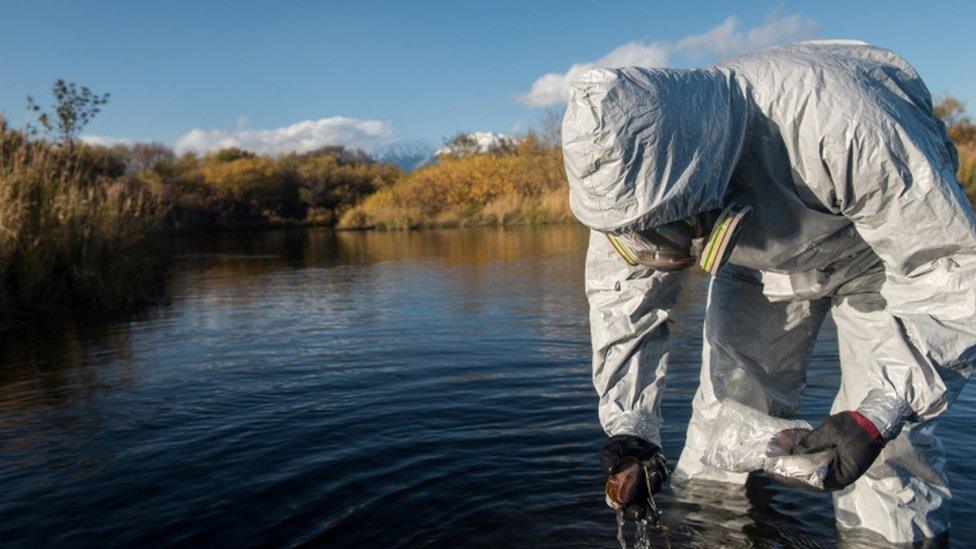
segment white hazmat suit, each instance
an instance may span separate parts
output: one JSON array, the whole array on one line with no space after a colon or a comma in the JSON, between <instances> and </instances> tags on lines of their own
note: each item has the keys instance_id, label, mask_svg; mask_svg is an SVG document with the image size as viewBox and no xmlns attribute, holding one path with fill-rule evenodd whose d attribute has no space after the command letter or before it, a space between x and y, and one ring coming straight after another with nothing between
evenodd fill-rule
<instances>
[{"instance_id":1,"label":"white hazmat suit","mask_svg":"<svg viewBox=\"0 0 976 549\"><path fill-rule=\"evenodd\" d=\"M788 417L799 407L809 355L823 318L829 311L838 327L842 384L831 411L856 410L876 425L888 443L867 474L834 495L838 526L873 530L895 543L933 537L948 529L948 490L940 441L932 434L938 417L949 408L972 372L976 356L976 217L956 179L958 157L941 121L933 113L931 96L915 70L894 52L852 41L819 41L771 48L698 70L624 68L587 70L573 82L563 126L563 144L572 211L592 232L586 267L586 290L590 305L594 384L599 395L599 418L608 435L629 434L660 444L660 402L669 360L668 317L678 298L684 275L625 264L602 233L652 228L736 201L754 208L727 264L711 282L707 304L701 377L686 440L672 480L707 479L742 483L746 476L706 467L701 460L721 399L731 399L775 416Z\"/></svg>"}]
</instances>

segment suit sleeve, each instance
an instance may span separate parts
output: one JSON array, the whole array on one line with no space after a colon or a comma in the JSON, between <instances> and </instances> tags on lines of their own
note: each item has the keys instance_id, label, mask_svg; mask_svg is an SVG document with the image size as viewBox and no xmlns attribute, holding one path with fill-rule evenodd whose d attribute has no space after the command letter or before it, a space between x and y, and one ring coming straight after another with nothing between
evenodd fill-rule
<instances>
[{"instance_id":1,"label":"suit sleeve","mask_svg":"<svg viewBox=\"0 0 976 549\"><path fill-rule=\"evenodd\" d=\"M641 266L631 267L617 254L603 233L592 231L586 261L586 292L589 303L592 346L592 377L599 399L599 415L602 426L608 435L631 434L660 445L660 402L665 383L670 348L668 320L678 298L687 273L655 271Z\"/></svg>"},{"instance_id":2,"label":"suit sleeve","mask_svg":"<svg viewBox=\"0 0 976 549\"><path fill-rule=\"evenodd\" d=\"M864 113L865 123L849 129L844 144L823 159L834 177L838 201L845 216L852 220L857 231L881 259L886 270L881 292L888 312L895 318L901 330L873 349L876 371L872 373L881 379L886 389L872 391L860 408L890 438L896 434L904 420L930 420L947 410L964 386L976 363L976 217L956 178L958 163L956 152L941 123L921 106L906 104L877 113Z\"/></svg>"}]
</instances>

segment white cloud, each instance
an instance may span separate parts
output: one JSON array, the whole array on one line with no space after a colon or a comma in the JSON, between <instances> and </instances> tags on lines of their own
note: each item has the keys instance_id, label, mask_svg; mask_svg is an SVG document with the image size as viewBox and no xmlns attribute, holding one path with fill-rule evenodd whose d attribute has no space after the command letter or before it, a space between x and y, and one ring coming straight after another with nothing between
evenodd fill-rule
<instances>
[{"instance_id":1,"label":"white cloud","mask_svg":"<svg viewBox=\"0 0 976 549\"><path fill-rule=\"evenodd\" d=\"M136 140L91 134L89 135L82 135L79 139L84 142L94 145L99 145L109 147L116 145L130 145L136 143Z\"/></svg>"},{"instance_id":2,"label":"white cloud","mask_svg":"<svg viewBox=\"0 0 976 549\"><path fill-rule=\"evenodd\" d=\"M739 22L735 16L730 16L719 25L702 34L685 37L675 44L675 49L693 59L709 56L729 56L756 50L770 45L811 38L817 34L820 25L814 20L798 15L791 15L783 17L770 17L760 26L743 31L738 30Z\"/></svg>"},{"instance_id":3,"label":"white cloud","mask_svg":"<svg viewBox=\"0 0 976 549\"><path fill-rule=\"evenodd\" d=\"M388 122L376 120L366 120L344 117L331 117L314 120L305 120L283 127L261 130L238 129L233 131L193 129L182 136L176 142L174 148L179 155L186 152L205 153L223 148L235 147L254 152L274 155L291 152L306 152L330 145L340 145L353 148L371 149L394 140L396 136Z\"/></svg>"},{"instance_id":4,"label":"white cloud","mask_svg":"<svg viewBox=\"0 0 976 549\"><path fill-rule=\"evenodd\" d=\"M661 66L669 64L671 47L666 44L643 44L635 42L631 42L618 47L594 62L574 63L569 70L563 73L548 73L538 78L533 84L530 91L517 97L518 102L530 107L546 107L558 104L565 101L565 95L572 79L582 72L594 67L651 66Z\"/></svg>"},{"instance_id":5,"label":"white cloud","mask_svg":"<svg viewBox=\"0 0 976 549\"><path fill-rule=\"evenodd\" d=\"M734 16L728 17L720 24L701 34L687 36L675 42L655 42L647 44L632 42L622 45L595 61L575 63L564 73L548 73L536 79L528 92L514 97L517 102L530 107L548 107L564 102L570 81L581 72L594 67L614 68L628 66L658 67L670 65L672 56L678 53L694 60L707 56L729 56L754 50L775 44L810 38L816 35L820 25L815 21L799 15L779 16L772 15L760 26L740 31L738 19Z\"/></svg>"}]
</instances>

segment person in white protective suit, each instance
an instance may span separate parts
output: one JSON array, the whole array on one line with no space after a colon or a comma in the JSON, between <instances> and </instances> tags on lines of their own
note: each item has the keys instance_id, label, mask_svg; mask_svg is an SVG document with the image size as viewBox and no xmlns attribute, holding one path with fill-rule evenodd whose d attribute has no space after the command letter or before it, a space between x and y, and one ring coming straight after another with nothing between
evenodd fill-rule
<instances>
[{"instance_id":1,"label":"person in white protective suit","mask_svg":"<svg viewBox=\"0 0 976 549\"><path fill-rule=\"evenodd\" d=\"M799 407L810 352L823 319L830 311L837 326L842 382L828 419L800 442L800 452L833 451L826 486L833 490L838 527L869 529L896 543L935 537L949 528L949 493L941 445L933 433L938 417L952 405L976 363L976 216L956 180L957 152L933 109L930 93L912 66L891 51L852 41L825 41L775 47L696 70L627 68L587 70L573 81L563 125L563 144L572 211L592 231L586 262L586 291L590 306L594 384L599 396L599 418L610 439L600 457L608 473L623 456L633 456L656 468L657 482L668 476L661 457L659 405L666 376L669 351L668 320L687 274L680 269L697 261L713 274L707 302L701 377L683 450L671 480L705 479L744 484L747 475L710 468L700 461L721 401L728 398L777 417L788 417Z\"/></svg>"}]
</instances>

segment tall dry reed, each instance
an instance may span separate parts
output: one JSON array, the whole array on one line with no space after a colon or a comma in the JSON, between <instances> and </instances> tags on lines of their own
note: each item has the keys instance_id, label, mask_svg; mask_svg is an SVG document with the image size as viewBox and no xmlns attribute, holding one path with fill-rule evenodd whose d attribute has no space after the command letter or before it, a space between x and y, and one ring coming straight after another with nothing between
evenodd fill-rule
<instances>
[{"instance_id":1,"label":"tall dry reed","mask_svg":"<svg viewBox=\"0 0 976 549\"><path fill-rule=\"evenodd\" d=\"M136 180L106 175L97 162L100 150L84 145L68 147L30 139L21 132L12 130L0 118L0 289L0 317L5 321L38 313L55 313L71 311L110 311L129 307L153 294L159 283L163 255L161 251L162 208L150 198Z\"/></svg>"}]
</instances>

